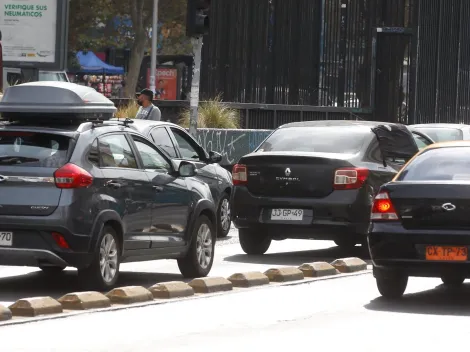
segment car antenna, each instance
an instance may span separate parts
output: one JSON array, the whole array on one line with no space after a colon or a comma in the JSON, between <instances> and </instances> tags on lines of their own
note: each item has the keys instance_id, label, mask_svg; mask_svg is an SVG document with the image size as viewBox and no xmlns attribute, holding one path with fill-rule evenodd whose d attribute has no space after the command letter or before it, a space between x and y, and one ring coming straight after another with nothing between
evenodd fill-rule
<instances>
[{"instance_id":1,"label":"car antenna","mask_svg":"<svg viewBox=\"0 0 470 352\"><path fill-rule=\"evenodd\" d=\"M127 116L123 122L124 126L128 127L130 123L131 124L134 123L133 119L132 119L128 117Z\"/></svg>"}]
</instances>

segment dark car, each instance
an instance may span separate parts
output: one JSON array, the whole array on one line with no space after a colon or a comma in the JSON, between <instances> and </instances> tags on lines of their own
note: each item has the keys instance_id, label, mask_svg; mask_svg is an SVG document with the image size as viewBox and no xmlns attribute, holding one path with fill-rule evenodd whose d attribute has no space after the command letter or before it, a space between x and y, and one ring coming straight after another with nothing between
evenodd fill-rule
<instances>
[{"instance_id":1,"label":"dark car","mask_svg":"<svg viewBox=\"0 0 470 352\"><path fill-rule=\"evenodd\" d=\"M239 232L240 243L246 254L262 254L267 251L272 240L295 239L310 239L333 240L340 247L351 247L365 242L372 200L381 185L391 180L404 163L419 151L411 132L404 125L375 122L351 121L312 121L284 125L275 130L254 152L243 157L232 169L234 187L231 200L232 219Z\"/></svg>"},{"instance_id":2,"label":"dark car","mask_svg":"<svg viewBox=\"0 0 470 352\"><path fill-rule=\"evenodd\" d=\"M368 244L373 266L373 271L380 294L388 298L398 298L405 292L409 276L426 277L440 277L445 285L456 286L462 284L464 280L470 276L470 264L468 253L470 246L470 219L469 215L470 203L470 142L459 141L433 145L420 152L400 171L392 181L382 186L375 199L371 214L371 221L368 237Z\"/></svg>"},{"instance_id":3,"label":"dark car","mask_svg":"<svg viewBox=\"0 0 470 352\"><path fill-rule=\"evenodd\" d=\"M104 289L114 286L118 278L120 263L161 259L176 259L181 273L186 277L206 276L212 267L215 241L215 208L209 188L206 184L195 178L196 168L194 164L184 161L177 166L172 160L149 140L123 123L103 124L103 120L115 110L113 103L92 89L70 83L35 82L8 88L0 105L3 119L10 120L0 127L0 265L35 266L48 273L58 273L68 266L77 268L79 277L87 286ZM82 122L87 119L94 122Z\"/></svg>"},{"instance_id":4,"label":"dark car","mask_svg":"<svg viewBox=\"0 0 470 352\"><path fill-rule=\"evenodd\" d=\"M470 125L463 124L443 123L431 123L429 124L422 124L410 125L409 127L415 131L424 133L436 142L458 141L461 140L470 140Z\"/></svg>"},{"instance_id":5,"label":"dark car","mask_svg":"<svg viewBox=\"0 0 470 352\"><path fill-rule=\"evenodd\" d=\"M174 160L182 160L189 161L195 164L197 168L197 173L196 177L208 184L211 190L214 201L217 207L217 233L218 237L226 237L230 231L231 223L231 216L229 199L232 189L232 178L231 173L218 164L222 160L222 156L216 152L212 151L206 152L204 149L186 130L175 124L165 122L141 120L135 120L131 127L151 139Z\"/></svg>"}]
</instances>

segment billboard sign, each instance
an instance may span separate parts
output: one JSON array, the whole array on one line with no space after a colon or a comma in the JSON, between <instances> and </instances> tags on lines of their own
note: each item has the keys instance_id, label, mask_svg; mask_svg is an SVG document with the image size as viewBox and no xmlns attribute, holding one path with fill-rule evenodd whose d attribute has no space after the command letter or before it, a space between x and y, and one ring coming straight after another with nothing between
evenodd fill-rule
<instances>
[{"instance_id":1,"label":"billboard sign","mask_svg":"<svg viewBox=\"0 0 470 352\"><path fill-rule=\"evenodd\" d=\"M4 66L9 67L33 68L53 70L65 70L67 55L68 13L69 0L0 0L0 29L2 33L3 55Z\"/></svg>"}]
</instances>

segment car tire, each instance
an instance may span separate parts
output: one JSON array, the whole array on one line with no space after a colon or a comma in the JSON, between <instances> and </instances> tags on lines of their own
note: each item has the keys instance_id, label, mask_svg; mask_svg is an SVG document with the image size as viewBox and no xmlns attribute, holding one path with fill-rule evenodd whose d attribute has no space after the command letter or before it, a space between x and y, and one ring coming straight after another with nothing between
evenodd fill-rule
<instances>
[{"instance_id":1,"label":"car tire","mask_svg":"<svg viewBox=\"0 0 470 352\"><path fill-rule=\"evenodd\" d=\"M465 276L464 275L460 275L457 273L447 273L443 275L442 274L441 279L444 285L448 287L458 287L462 285L465 280Z\"/></svg>"},{"instance_id":2,"label":"car tire","mask_svg":"<svg viewBox=\"0 0 470 352\"><path fill-rule=\"evenodd\" d=\"M177 260L178 266L181 273L185 278L193 278L204 277L208 275L212 267L214 259L216 236L214 226L207 216L201 215L196 221L193 229L192 230L192 240L188 251L185 257Z\"/></svg>"},{"instance_id":3,"label":"car tire","mask_svg":"<svg viewBox=\"0 0 470 352\"><path fill-rule=\"evenodd\" d=\"M65 267L57 266L41 266L39 267L45 275L59 275L64 271Z\"/></svg>"},{"instance_id":4,"label":"car tire","mask_svg":"<svg viewBox=\"0 0 470 352\"><path fill-rule=\"evenodd\" d=\"M376 279L376 282L379 293L386 299L398 299L403 296L407 286L408 280L408 276L397 272L388 271L374 270L374 275Z\"/></svg>"},{"instance_id":5,"label":"car tire","mask_svg":"<svg viewBox=\"0 0 470 352\"><path fill-rule=\"evenodd\" d=\"M253 229L239 229L239 241L242 249L246 254L251 255L262 255L266 253L270 246L272 241L267 235L260 234Z\"/></svg>"},{"instance_id":6,"label":"car tire","mask_svg":"<svg viewBox=\"0 0 470 352\"><path fill-rule=\"evenodd\" d=\"M334 243L339 247L342 249L351 249L355 247L358 242L357 238L351 236L351 237L346 236L344 237L338 238L334 240Z\"/></svg>"},{"instance_id":7,"label":"car tire","mask_svg":"<svg viewBox=\"0 0 470 352\"><path fill-rule=\"evenodd\" d=\"M120 243L116 231L110 225L105 225L102 230L98 239L98 244L93 256L91 265L86 268L78 270L78 275L82 285L97 290L106 290L112 288L117 283L119 275L120 259Z\"/></svg>"},{"instance_id":8,"label":"car tire","mask_svg":"<svg viewBox=\"0 0 470 352\"><path fill-rule=\"evenodd\" d=\"M217 238L226 238L229 233L231 225L231 218L230 203L229 194L225 193L219 203L219 206L217 212Z\"/></svg>"}]
</instances>

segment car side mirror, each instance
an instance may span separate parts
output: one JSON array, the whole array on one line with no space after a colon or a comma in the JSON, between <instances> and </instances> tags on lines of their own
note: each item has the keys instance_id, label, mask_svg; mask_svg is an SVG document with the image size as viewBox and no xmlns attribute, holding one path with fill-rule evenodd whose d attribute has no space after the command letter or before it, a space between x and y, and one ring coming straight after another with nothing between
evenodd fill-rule
<instances>
[{"instance_id":1,"label":"car side mirror","mask_svg":"<svg viewBox=\"0 0 470 352\"><path fill-rule=\"evenodd\" d=\"M217 152L213 151L210 151L209 154L209 160L213 163L217 163L221 162L223 158L221 154Z\"/></svg>"},{"instance_id":2,"label":"car side mirror","mask_svg":"<svg viewBox=\"0 0 470 352\"><path fill-rule=\"evenodd\" d=\"M192 177L196 175L197 173L196 167L195 164L188 162L182 161L179 166L178 170L179 176L184 177Z\"/></svg>"}]
</instances>

